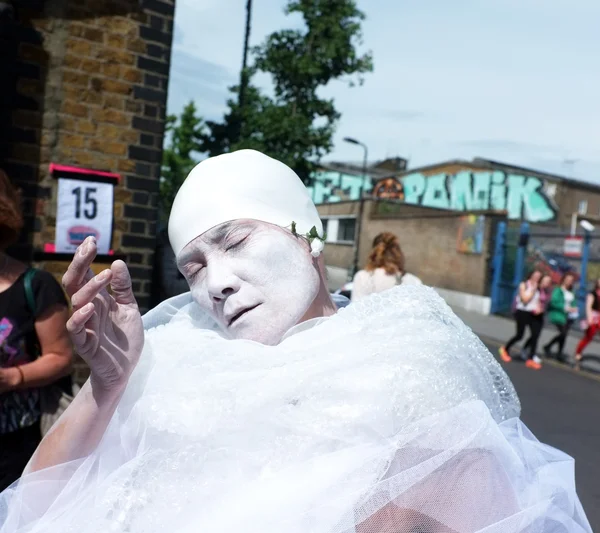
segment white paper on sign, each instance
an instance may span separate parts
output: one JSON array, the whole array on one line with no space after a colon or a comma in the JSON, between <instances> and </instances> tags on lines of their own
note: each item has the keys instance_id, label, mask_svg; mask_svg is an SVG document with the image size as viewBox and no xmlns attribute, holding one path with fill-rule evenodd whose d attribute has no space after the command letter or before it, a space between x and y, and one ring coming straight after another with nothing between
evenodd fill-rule
<instances>
[{"instance_id":1,"label":"white paper on sign","mask_svg":"<svg viewBox=\"0 0 600 533\"><path fill-rule=\"evenodd\" d=\"M108 254L111 246L112 234L114 185L110 183L97 182L64 178L59 178L56 221L56 232L55 245L57 253L73 253L85 238L90 235L96 237L99 254Z\"/></svg>"}]
</instances>

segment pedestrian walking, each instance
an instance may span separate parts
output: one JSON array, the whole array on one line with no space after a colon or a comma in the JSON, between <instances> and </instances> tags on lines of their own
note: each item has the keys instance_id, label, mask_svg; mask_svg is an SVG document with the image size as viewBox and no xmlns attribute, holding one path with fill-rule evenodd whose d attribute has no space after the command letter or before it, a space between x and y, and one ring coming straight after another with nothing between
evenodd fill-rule
<instances>
[{"instance_id":1,"label":"pedestrian walking","mask_svg":"<svg viewBox=\"0 0 600 533\"><path fill-rule=\"evenodd\" d=\"M539 340L544 324L546 311L551 298L552 288L552 279L550 275L544 274L540 280L538 288L538 294L537 305L532 314L530 326L530 337L526 342L522 351L521 357L526 360L526 366L535 370L540 370L542 365L542 360L537 353L537 348Z\"/></svg>"},{"instance_id":2,"label":"pedestrian walking","mask_svg":"<svg viewBox=\"0 0 600 533\"><path fill-rule=\"evenodd\" d=\"M544 352L547 357L555 357L559 360L564 361L565 357L564 352L564 348L567 336L572 325L578 317L578 311L577 307L573 305L575 298L573 291L573 285L576 277L571 273L567 273L563 275L559 286L553 289L547 311L547 315L550 322L557 328L558 332L543 348ZM556 353L552 353L552 346L557 345L558 349Z\"/></svg>"},{"instance_id":3,"label":"pedestrian walking","mask_svg":"<svg viewBox=\"0 0 600 533\"><path fill-rule=\"evenodd\" d=\"M597 279L593 290L589 292L586 298L585 315L584 330L585 328L585 335L579 343L576 349L575 358L576 365L579 365L583 356L583 351L592 340L595 335L600 329L600 279Z\"/></svg>"}]
</instances>

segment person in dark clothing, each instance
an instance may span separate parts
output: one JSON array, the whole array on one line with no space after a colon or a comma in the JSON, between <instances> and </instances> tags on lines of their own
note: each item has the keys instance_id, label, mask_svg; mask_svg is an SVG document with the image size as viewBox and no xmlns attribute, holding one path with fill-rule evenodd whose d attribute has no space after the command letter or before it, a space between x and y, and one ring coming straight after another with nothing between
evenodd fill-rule
<instances>
[{"instance_id":1,"label":"person in dark clothing","mask_svg":"<svg viewBox=\"0 0 600 533\"><path fill-rule=\"evenodd\" d=\"M578 309L573 304L575 297L573 292L574 276L572 273L567 273L562 278L559 286L553 289L547 311L547 315L550 322L555 325L558 331L557 335L550 340L544 347L545 356L553 357L552 348L554 345L558 345L558 350L555 357L560 360L564 360L564 347L569 330L576 319L578 315Z\"/></svg>"},{"instance_id":2,"label":"person in dark clothing","mask_svg":"<svg viewBox=\"0 0 600 533\"><path fill-rule=\"evenodd\" d=\"M537 354L537 347L542 330L544 325L546 310L551 298L552 286L552 279L550 275L544 274L540 280L538 289L539 295L537 308L533 310L532 317L530 324L530 336L523 348L523 356L526 360L526 365L530 368L538 370L541 368L542 360Z\"/></svg>"},{"instance_id":3,"label":"person in dark clothing","mask_svg":"<svg viewBox=\"0 0 600 533\"><path fill-rule=\"evenodd\" d=\"M69 311L66 298L61 287L51 274L43 271L32 271L24 264L8 256L5 249L17 240L22 224L19 194L13 187L7 175L0 169L0 492L18 479L41 439L40 428L40 388L56 382L70 373L72 359L72 349L66 327ZM30 283L31 301L27 298L26 283Z\"/></svg>"},{"instance_id":4,"label":"person in dark clothing","mask_svg":"<svg viewBox=\"0 0 600 533\"><path fill-rule=\"evenodd\" d=\"M597 332L600 331L600 279L598 279L593 290L587 295L586 302L586 313L585 320L586 324L585 335L579 343L576 349L575 358L576 364L579 364L583 356L582 355L583 351L592 340Z\"/></svg>"},{"instance_id":5,"label":"person in dark clothing","mask_svg":"<svg viewBox=\"0 0 600 533\"><path fill-rule=\"evenodd\" d=\"M515 310L514 315L516 323L516 333L504 346L500 347L499 351L501 359L506 363L512 361L510 351L513 346L522 339L528 326L531 330L535 315L539 307L539 300L540 296L539 285L543 274L538 270L534 270L524 279L519 286L515 301Z\"/></svg>"}]
</instances>

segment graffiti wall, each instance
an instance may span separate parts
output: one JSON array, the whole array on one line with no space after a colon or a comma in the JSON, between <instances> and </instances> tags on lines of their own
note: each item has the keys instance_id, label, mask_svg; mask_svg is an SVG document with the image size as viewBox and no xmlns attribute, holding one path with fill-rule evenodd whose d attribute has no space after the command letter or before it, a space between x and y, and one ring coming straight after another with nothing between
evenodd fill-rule
<instances>
[{"instance_id":1,"label":"graffiti wall","mask_svg":"<svg viewBox=\"0 0 600 533\"><path fill-rule=\"evenodd\" d=\"M466 169L454 174L441 173L432 175L426 175L419 172L410 173L398 178L388 178L378 181L372 180L369 176L365 181L365 192L379 198L391 199L426 207L464 211L490 210L507 211L509 219L519 219L531 222L545 222L554 220L557 215L557 209L549 192L554 184L546 184L541 178L513 173ZM313 184L309 189L315 204L336 202L359 199L364 177L329 171L322 171L315 174Z\"/></svg>"},{"instance_id":2,"label":"graffiti wall","mask_svg":"<svg viewBox=\"0 0 600 533\"><path fill-rule=\"evenodd\" d=\"M360 176L329 171L318 171L313 177L312 185L308 187L312 198L315 204L330 203L359 199L361 187L363 183L363 177ZM371 178L366 177L364 193L370 193L373 187L373 182Z\"/></svg>"},{"instance_id":3,"label":"graffiti wall","mask_svg":"<svg viewBox=\"0 0 600 533\"><path fill-rule=\"evenodd\" d=\"M483 244L485 232L485 216L467 215L461 217L458 233L457 246L457 251L460 253L471 254L481 254L483 251Z\"/></svg>"},{"instance_id":4,"label":"graffiti wall","mask_svg":"<svg viewBox=\"0 0 600 533\"><path fill-rule=\"evenodd\" d=\"M395 194L398 199L410 204L428 207L463 211L486 210L506 211L510 219L520 219L532 222L543 222L555 220L557 213L556 207L544 190L544 181L538 177L507 173L500 171L478 171L466 170L452 175L446 174L426 175L419 173L406 174L396 181L402 186L394 188L387 180L385 184L379 183L375 185L375 196L380 186L384 193L380 196L390 198Z\"/></svg>"}]
</instances>

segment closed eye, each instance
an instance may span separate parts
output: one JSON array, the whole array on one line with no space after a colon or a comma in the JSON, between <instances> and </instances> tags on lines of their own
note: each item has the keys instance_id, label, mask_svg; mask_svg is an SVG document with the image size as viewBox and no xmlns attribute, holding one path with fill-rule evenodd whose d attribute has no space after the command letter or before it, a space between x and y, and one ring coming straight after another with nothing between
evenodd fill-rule
<instances>
[{"instance_id":1,"label":"closed eye","mask_svg":"<svg viewBox=\"0 0 600 533\"><path fill-rule=\"evenodd\" d=\"M203 265L199 265L197 264L195 265L185 269L185 277L190 281L194 281L198 276L204 269Z\"/></svg>"},{"instance_id":2,"label":"closed eye","mask_svg":"<svg viewBox=\"0 0 600 533\"><path fill-rule=\"evenodd\" d=\"M234 250L239 247L248 239L249 235L247 235L241 239L238 240L232 244L228 246L227 246L226 250L227 252L233 250Z\"/></svg>"}]
</instances>

